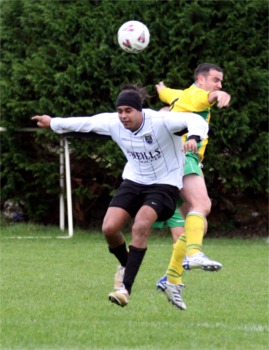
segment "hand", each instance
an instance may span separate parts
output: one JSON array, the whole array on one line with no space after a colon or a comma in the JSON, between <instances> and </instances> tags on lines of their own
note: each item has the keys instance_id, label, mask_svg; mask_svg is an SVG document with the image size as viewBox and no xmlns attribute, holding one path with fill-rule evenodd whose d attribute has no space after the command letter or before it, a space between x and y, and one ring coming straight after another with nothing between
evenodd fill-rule
<instances>
[{"instance_id":1,"label":"hand","mask_svg":"<svg viewBox=\"0 0 269 350\"><path fill-rule=\"evenodd\" d=\"M196 153L197 151L197 143L195 139L191 139L187 141L183 144L183 150L186 154L187 151L193 151L191 152Z\"/></svg>"},{"instance_id":2,"label":"hand","mask_svg":"<svg viewBox=\"0 0 269 350\"><path fill-rule=\"evenodd\" d=\"M156 87L158 94L163 88L167 87L166 86L162 80L161 82L160 82L154 86Z\"/></svg>"},{"instance_id":3,"label":"hand","mask_svg":"<svg viewBox=\"0 0 269 350\"><path fill-rule=\"evenodd\" d=\"M231 97L229 94L223 91L218 91L217 100L217 107L221 108L224 107L228 107L229 105L229 104Z\"/></svg>"},{"instance_id":4,"label":"hand","mask_svg":"<svg viewBox=\"0 0 269 350\"><path fill-rule=\"evenodd\" d=\"M30 119L38 121L37 122L37 126L41 128L50 128L51 117L47 115L37 116L39 115L35 116Z\"/></svg>"},{"instance_id":5,"label":"hand","mask_svg":"<svg viewBox=\"0 0 269 350\"><path fill-rule=\"evenodd\" d=\"M209 95L209 102L212 103L213 101L217 101L217 107L219 108L228 107L231 97L229 94L223 91L211 91Z\"/></svg>"}]
</instances>

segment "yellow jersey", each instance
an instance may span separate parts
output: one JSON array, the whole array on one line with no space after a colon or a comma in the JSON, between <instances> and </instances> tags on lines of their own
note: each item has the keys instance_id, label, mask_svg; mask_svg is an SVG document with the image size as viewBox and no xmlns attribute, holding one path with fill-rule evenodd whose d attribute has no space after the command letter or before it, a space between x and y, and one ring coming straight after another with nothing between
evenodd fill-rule
<instances>
[{"instance_id":1,"label":"yellow jersey","mask_svg":"<svg viewBox=\"0 0 269 350\"><path fill-rule=\"evenodd\" d=\"M210 104L208 100L208 96L210 92L200 88L193 84L188 88L183 90L173 89L165 87L159 93L159 97L161 101L170 106L170 111L181 112L193 112L198 114L204 118L209 125L211 115L210 113L210 109L215 103ZM208 142L208 135L206 139L199 143L199 147L197 153L201 162L204 157L205 150ZM181 137L184 143L187 137L187 133Z\"/></svg>"}]
</instances>

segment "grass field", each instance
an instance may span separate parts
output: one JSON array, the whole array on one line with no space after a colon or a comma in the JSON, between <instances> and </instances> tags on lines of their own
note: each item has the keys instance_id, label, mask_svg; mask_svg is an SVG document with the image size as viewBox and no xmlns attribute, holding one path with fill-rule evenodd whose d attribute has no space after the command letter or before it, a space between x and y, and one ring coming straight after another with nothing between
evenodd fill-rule
<instances>
[{"instance_id":1,"label":"grass field","mask_svg":"<svg viewBox=\"0 0 269 350\"><path fill-rule=\"evenodd\" d=\"M155 283L165 271L171 254L172 242L170 236L152 235L149 242L148 250L134 285L129 305L125 308L121 308L109 302L107 297L113 286L113 278L117 264L115 258L108 253L105 241L100 233L76 231L72 239L58 239L62 234L56 227L45 227L27 224L18 224L1 227L1 350L13 349L76 350L82 349L103 350L126 350L130 349L155 350L163 349L168 350L218 350L253 349L257 350L269 348L269 311L268 304L269 280L268 245L264 239L204 239L204 252L223 263L223 269L215 274L198 270L185 273L184 280L186 286L183 297L187 307L187 311L180 311L167 302L165 295L155 290Z\"/></svg>"}]
</instances>

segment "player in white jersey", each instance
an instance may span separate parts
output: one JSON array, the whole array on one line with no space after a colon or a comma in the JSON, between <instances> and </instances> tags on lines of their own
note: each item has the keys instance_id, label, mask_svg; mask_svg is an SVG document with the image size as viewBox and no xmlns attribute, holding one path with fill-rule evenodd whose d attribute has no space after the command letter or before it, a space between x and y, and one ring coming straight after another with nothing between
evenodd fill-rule
<instances>
[{"instance_id":1,"label":"player in white jersey","mask_svg":"<svg viewBox=\"0 0 269 350\"><path fill-rule=\"evenodd\" d=\"M103 113L88 117L52 118L47 115L33 117L39 127L49 127L55 132L60 134L72 132L94 133L111 136L125 154L127 161L122 175L123 181L110 203L103 221L102 230L107 241L109 250L118 260L120 265L115 276L113 292L109 294L109 300L121 306L127 306L134 281L147 249L147 242L151 226L156 220L166 220L173 215L179 196L179 192L182 187L184 152L189 151L196 151L197 142L206 138L208 130L208 124L198 115L191 113L183 113L157 112L150 109L142 109L144 91L133 86L128 86L121 91L116 102L117 113ZM132 236L128 251L126 246L125 239L120 230L130 219L134 219L132 227ZM182 145L181 138L174 133L188 129L189 141Z\"/></svg>"}]
</instances>

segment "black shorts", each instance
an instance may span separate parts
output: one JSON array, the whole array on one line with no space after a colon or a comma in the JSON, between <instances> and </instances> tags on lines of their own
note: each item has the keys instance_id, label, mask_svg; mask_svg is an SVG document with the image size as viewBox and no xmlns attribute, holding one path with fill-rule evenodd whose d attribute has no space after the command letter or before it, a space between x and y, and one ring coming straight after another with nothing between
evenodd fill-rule
<instances>
[{"instance_id":1,"label":"black shorts","mask_svg":"<svg viewBox=\"0 0 269 350\"><path fill-rule=\"evenodd\" d=\"M170 218L174 213L179 196L179 191L177 187L170 185L162 184L144 185L128 180L124 180L120 186L117 190L108 207L118 207L122 208L128 212L133 219L139 210L143 205L147 205L154 209L158 216L158 221L164 221Z\"/></svg>"}]
</instances>

